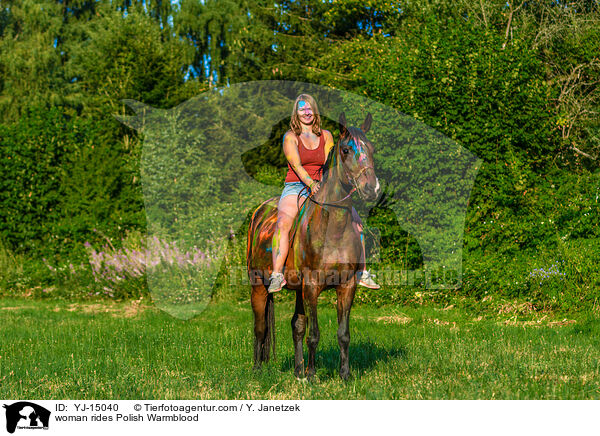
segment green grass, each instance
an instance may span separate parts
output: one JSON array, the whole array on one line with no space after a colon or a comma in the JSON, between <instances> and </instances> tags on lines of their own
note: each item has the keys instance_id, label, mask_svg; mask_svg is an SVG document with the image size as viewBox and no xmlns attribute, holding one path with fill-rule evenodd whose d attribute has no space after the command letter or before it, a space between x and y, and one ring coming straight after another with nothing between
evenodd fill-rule
<instances>
[{"instance_id":1,"label":"green grass","mask_svg":"<svg viewBox=\"0 0 600 436\"><path fill-rule=\"evenodd\" d=\"M475 317L459 309L355 306L351 319L351 379L343 383L337 375L339 354L336 335L335 311L331 303L322 302L319 315L321 338L317 354L317 379L309 383L296 380L293 373L290 321L292 310L290 302L278 303L276 297L277 360L266 364L259 373L252 370L252 315L248 304L214 304L193 320L183 321L172 318L151 306L136 303L79 303L0 299L2 339L0 346L0 397L42 399L440 399L569 399L600 398L600 321L593 318L564 321L543 319L523 321L512 315L488 318Z\"/></svg>"}]
</instances>

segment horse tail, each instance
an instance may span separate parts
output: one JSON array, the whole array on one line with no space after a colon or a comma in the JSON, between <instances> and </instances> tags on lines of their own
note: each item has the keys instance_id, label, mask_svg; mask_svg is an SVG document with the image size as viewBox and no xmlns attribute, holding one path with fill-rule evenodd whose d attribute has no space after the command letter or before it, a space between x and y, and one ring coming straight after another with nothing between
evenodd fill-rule
<instances>
[{"instance_id":1,"label":"horse tail","mask_svg":"<svg viewBox=\"0 0 600 436\"><path fill-rule=\"evenodd\" d=\"M247 270L250 278L250 264L252 248L252 240L254 232L254 228L253 227L254 223L254 219L260 207L253 212L248 229L247 240L246 261L247 259Z\"/></svg>"},{"instance_id":2,"label":"horse tail","mask_svg":"<svg viewBox=\"0 0 600 436\"><path fill-rule=\"evenodd\" d=\"M276 343L275 322L274 303L274 299L273 294L269 293L267 297L265 318L266 318L267 329L266 334L264 346L265 357L265 361L269 360L270 356L269 355L272 347L273 359L276 359Z\"/></svg>"}]
</instances>

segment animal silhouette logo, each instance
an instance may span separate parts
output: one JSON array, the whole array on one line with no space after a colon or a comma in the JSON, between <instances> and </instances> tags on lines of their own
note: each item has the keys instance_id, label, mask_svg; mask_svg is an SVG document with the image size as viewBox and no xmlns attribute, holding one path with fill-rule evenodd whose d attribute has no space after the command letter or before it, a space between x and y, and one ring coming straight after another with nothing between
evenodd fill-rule
<instances>
[{"instance_id":1,"label":"animal silhouette logo","mask_svg":"<svg viewBox=\"0 0 600 436\"><path fill-rule=\"evenodd\" d=\"M33 403L24 401L2 406L6 409L6 428L9 433L14 433L17 428L21 429L48 429L51 412L43 407Z\"/></svg>"}]
</instances>

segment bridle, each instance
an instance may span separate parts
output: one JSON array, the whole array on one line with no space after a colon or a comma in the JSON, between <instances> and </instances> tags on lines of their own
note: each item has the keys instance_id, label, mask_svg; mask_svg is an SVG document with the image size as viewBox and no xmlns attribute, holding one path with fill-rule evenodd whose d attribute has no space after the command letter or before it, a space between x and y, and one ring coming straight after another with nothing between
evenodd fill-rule
<instances>
[{"instance_id":1,"label":"bridle","mask_svg":"<svg viewBox=\"0 0 600 436\"><path fill-rule=\"evenodd\" d=\"M374 172L374 167L371 165L362 168L358 175L355 177L351 177L345 172L346 177L350 179L351 188L348 193L344 198L330 202L325 202L321 203L311 197L315 194L311 193L307 198L316 204L322 206L330 206L345 209L351 213L351 206L343 206L336 204L344 201L350 197L357 189L358 185L357 181L367 169L372 169ZM302 192L309 187L305 185L300 191L297 197L297 207L299 211L300 209L299 203ZM293 241L298 227L296 227L290 240ZM339 181L343 185L341 186L348 185L343 182ZM304 202L303 207L304 207L308 204ZM343 138L339 140L341 144ZM337 144L335 148L340 148Z\"/></svg>"},{"instance_id":2,"label":"bridle","mask_svg":"<svg viewBox=\"0 0 600 436\"><path fill-rule=\"evenodd\" d=\"M362 175L365 170L370 169L374 171L374 169L373 165L369 165L364 167L363 167L359 173L356 177L351 177L351 183L353 186L353 191L357 189L357 181Z\"/></svg>"},{"instance_id":3,"label":"bridle","mask_svg":"<svg viewBox=\"0 0 600 436\"><path fill-rule=\"evenodd\" d=\"M319 202L311 197L315 194L311 193L308 197L308 199L317 204L321 206L329 206L347 209L351 208L347 206L341 206L337 204L342 202L349 198L358 188L358 181L363 174L366 170L370 169L374 171L373 165L368 165L363 167L362 167L360 171L356 177L352 177L345 173L346 177L348 177L350 182L351 188L347 195L342 199L329 202ZM298 195L297 204L299 210L299 205L300 195L304 190L308 188L307 186L304 186ZM342 182L341 181L342 185L348 185Z\"/></svg>"}]
</instances>

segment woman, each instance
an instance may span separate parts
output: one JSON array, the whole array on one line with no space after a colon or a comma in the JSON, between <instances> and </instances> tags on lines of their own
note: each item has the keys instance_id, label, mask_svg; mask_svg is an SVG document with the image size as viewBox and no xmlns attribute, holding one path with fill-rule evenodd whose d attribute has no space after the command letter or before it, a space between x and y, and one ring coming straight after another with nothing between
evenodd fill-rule
<instances>
[{"instance_id":1,"label":"woman","mask_svg":"<svg viewBox=\"0 0 600 436\"><path fill-rule=\"evenodd\" d=\"M321 121L317 105L313 97L306 94L300 94L295 101L290 123L291 130L284 135L283 150L288 162L288 172L286 176L285 183L278 205L278 213L277 224L272 241L273 271L270 278L269 293L278 292L286 283L282 272L289 247L289 231L298 212L298 196L305 185L309 189L302 192L301 207L309 194L316 194L320 187L322 167L330 150L334 145L332 134L328 131L321 128ZM363 270L358 284L373 289L381 287L375 283L369 271ZM362 223L353 207L353 225L356 231L361 234L362 256L364 261L364 242L362 234Z\"/></svg>"}]
</instances>

